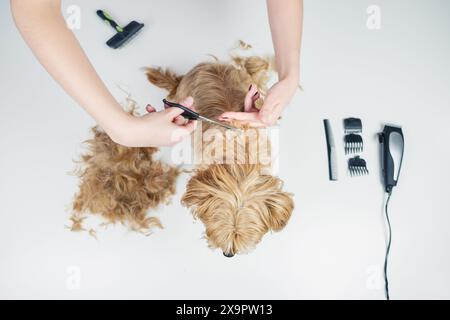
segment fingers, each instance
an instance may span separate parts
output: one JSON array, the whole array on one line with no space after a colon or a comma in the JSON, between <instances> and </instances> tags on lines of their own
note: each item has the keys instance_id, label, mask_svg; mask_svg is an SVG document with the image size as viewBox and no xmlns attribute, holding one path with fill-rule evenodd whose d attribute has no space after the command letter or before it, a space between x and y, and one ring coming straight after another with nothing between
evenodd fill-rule
<instances>
[{"instance_id":1,"label":"fingers","mask_svg":"<svg viewBox=\"0 0 450 320\"><path fill-rule=\"evenodd\" d=\"M197 125L197 121L188 121L185 125L177 126L176 127L172 133L171 140L172 143L169 145L174 145L180 142L189 136L195 130Z\"/></svg>"},{"instance_id":2,"label":"fingers","mask_svg":"<svg viewBox=\"0 0 450 320\"><path fill-rule=\"evenodd\" d=\"M165 111L170 118L171 118L173 123L178 126L182 126L184 129L188 129L188 134L193 131L196 127L196 121L191 121L187 119L180 115L184 112L182 109L174 107L170 107L165 110ZM180 102L180 104L190 109L193 109L193 105L194 101L192 97L187 97L187 98Z\"/></svg>"},{"instance_id":3,"label":"fingers","mask_svg":"<svg viewBox=\"0 0 450 320\"><path fill-rule=\"evenodd\" d=\"M156 109L152 106L149 104L146 106L146 110L149 114L150 113L156 112Z\"/></svg>"},{"instance_id":4,"label":"fingers","mask_svg":"<svg viewBox=\"0 0 450 320\"><path fill-rule=\"evenodd\" d=\"M173 118L173 123L177 125L182 125L186 124L188 120L186 119L182 116L177 116L174 120Z\"/></svg>"},{"instance_id":5,"label":"fingers","mask_svg":"<svg viewBox=\"0 0 450 320\"><path fill-rule=\"evenodd\" d=\"M173 122L178 125L182 125L186 124L188 120L181 116L177 116L177 117L173 119ZM153 113L157 111L156 110L152 105L148 104L146 107L146 111L149 113Z\"/></svg>"},{"instance_id":6,"label":"fingers","mask_svg":"<svg viewBox=\"0 0 450 320\"><path fill-rule=\"evenodd\" d=\"M234 120L236 120L249 125L256 127L261 127L265 125L261 121L259 115L259 110L254 107L255 101L259 98L260 94L256 85L255 84L251 84L247 93L244 100L244 112L226 112L222 114L219 118L219 120L227 122Z\"/></svg>"},{"instance_id":7,"label":"fingers","mask_svg":"<svg viewBox=\"0 0 450 320\"><path fill-rule=\"evenodd\" d=\"M224 112L219 118L219 120L226 121L234 120L245 121L259 121L259 119L258 112Z\"/></svg>"},{"instance_id":8,"label":"fingers","mask_svg":"<svg viewBox=\"0 0 450 320\"><path fill-rule=\"evenodd\" d=\"M264 103L260 111L260 120L264 123L268 125L272 125L276 123L280 116L284 108L289 102L294 94L297 88L297 81L291 82L281 81L271 87L266 96Z\"/></svg>"},{"instance_id":9,"label":"fingers","mask_svg":"<svg viewBox=\"0 0 450 320\"><path fill-rule=\"evenodd\" d=\"M179 116L185 111L181 109L176 107L167 107L163 112L170 118L173 120Z\"/></svg>"},{"instance_id":10,"label":"fingers","mask_svg":"<svg viewBox=\"0 0 450 320\"><path fill-rule=\"evenodd\" d=\"M244 100L244 110L245 112L249 112L253 107L254 109L254 103L259 97L259 92L257 86L253 84L251 84L247 93Z\"/></svg>"},{"instance_id":11,"label":"fingers","mask_svg":"<svg viewBox=\"0 0 450 320\"><path fill-rule=\"evenodd\" d=\"M219 120L223 121L228 122L235 120L239 121L244 124L247 124L253 127L263 127L266 125L260 121L259 116L257 111L255 112L227 112L223 114L219 117Z\"/></svg>"},{"instance_id":12,"label":"fingers","mask_svg":"<svg viewBox=\"0 0 450 320\"><path fill-rule=\"evenodd\" d=\"M184 112L185 111L181 109L176 107L168 107L166 106L165 113L174 120ZM180 102L180 104L190 109L193 109L193 105L194 101L192 97L187 97L187 98Z\"/></svg>"},{"instance_id":13,"label":"fingers","mask_svg":"<svg viewBox=\"0 0 450 320\"><path fill-rule=\"evenodd\" d=\"M259 120L269 126L275 124L280 116L284 106L281 102L277 94L273 92L269 91L268 95L265 98L264 103L260 109L259 114Z\"/></svg>"},{"instance_id":14,"label":"fingers","mask_svg":"<svg viewBox=\"0 0 450 320\"><path fill-rule=\"evenodd\" d=\"M184 129L186 129L189 135L191 133L196 129L197 125L197 121L188 121L188 122L185 126L184 124Z\"/></svg>"}]
</instances>

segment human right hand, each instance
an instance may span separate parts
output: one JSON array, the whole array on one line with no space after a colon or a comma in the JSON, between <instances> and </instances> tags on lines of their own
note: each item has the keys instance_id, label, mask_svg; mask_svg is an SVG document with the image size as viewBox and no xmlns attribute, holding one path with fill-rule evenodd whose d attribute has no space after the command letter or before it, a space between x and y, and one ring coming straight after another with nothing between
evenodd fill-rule
<instances>
[{"instance_id":1,"label":"human right hand","mask_svg":"<svg viewBox=\"0 0 450 320\"><path fill-rule=\"evenodd\" d=\"M146 108L148 114L138 117L134 117L130 116L127 120L123 122L117 134L117 138L111 137L115 142L128 147L149 147L172 146L178 143L191 134L196 127L196 121L187 121L181 115L182 109L173 107L157 112L155 108L148 104ZM192 109L193 103L193 99L190 96L180 103Z\"/></svg>"}]
</instances>

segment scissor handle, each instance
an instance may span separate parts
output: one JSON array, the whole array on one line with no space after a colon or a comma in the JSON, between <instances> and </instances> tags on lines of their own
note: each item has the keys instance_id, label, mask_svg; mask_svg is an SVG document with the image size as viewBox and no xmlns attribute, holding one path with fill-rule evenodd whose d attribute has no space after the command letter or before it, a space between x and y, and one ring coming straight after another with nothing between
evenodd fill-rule
<instances>
[{"instance_id":1,"label":"scissor handle","mask_svg":"<svg viewBox=\"0 0 450 320\"><path fill-rule=\"evenodd\" d=\"M163 99L163 103L169 107L176 107L181 109L185 111L180 115L186 119L191 120L198 120L198 119L200 115L196 112L180 104L168 101L165 99Z\"/></svg>"}]
</instances>

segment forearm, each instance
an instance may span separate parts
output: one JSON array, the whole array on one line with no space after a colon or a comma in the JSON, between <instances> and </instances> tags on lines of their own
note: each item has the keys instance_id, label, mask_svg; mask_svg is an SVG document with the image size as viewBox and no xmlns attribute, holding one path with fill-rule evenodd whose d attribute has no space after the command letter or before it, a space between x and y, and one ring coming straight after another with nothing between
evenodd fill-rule
<instances>
[{"instance_id":1,"label":"forearm","mask_svg":"<svg viewBox=\"0 0 450 320\"><path fill-rule=\"evenodd\" d=\"M74 35L67 27L61 12L60 0L11 0L11 9L18 28L24 39L40 62L49 73L79 105L83 107L108 133L113 139L117 132L114 124L122 122L128 117L107 89L86 56Z\"/></svg>"},{"instance_id":2,"label":"forearm","mask_svg":"<svg viewBox=\"0 0 450 320\"><path fill-rule=\"evenodd\" d=\"M280 80L288 79L292 79L298 83L300 75L300 53L302 36L303 18L303 0L267 0L267 4L269 20L275 53L276 65Z\"/></svg>"}]
</instances>

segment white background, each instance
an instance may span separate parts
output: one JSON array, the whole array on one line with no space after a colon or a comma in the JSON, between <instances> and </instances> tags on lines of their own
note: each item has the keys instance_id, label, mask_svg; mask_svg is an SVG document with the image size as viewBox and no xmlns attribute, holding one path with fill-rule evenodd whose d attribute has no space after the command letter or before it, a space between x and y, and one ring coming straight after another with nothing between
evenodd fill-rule
<instances>
[{"instance_id":1,"label":"white background","mask_svg":"<svg viewBox=\"0 0 450 320\"><path fill-rule=\"evenodd\" d=\"M181 176L172 204L152 213L161 219L165 227L148 237L132 233L119 226L100 231L98 241L85 234L71 233L64 227L68 222L70 204L78 183L75 177L68 175L94 122L54 82L37 62L18 34L9 13L9 1L0 1L0 91L0 298L233 298L276 299L281 298L382 299L384 295L380 280L385 246L385 226L382 213L383 191L380 180L379 146L375 136L384 123L403 125L406 149L399 185L394 191L390 208L393 236L389 273L392 299L450 298L450 208L448 183L450 179L450 130L449 57L450 3L444 0L424 1L306 0L302 60L302 83L304 91L298 93L284 113L281 125L281 175L287 190L295 194L296 208L288 225L282 232L267 235L253 252L230 259L208 248L202 236L203 228L179 202L188 176ZM239 38L251 43L260 55L273 52L264 2L255 0L237 1L200 0L190 1L72 1L63 2L64 11L71 3L81 6L81 29L75 33L101 76L119 101L125 96L115 85L124 83L141 106L149 102L158 105L165 92L150 86L140 68L147 66L170 66L182 74L207 58L208 52L226 60L228 51ZM370 175L362 178L347 177L342 144L342 119L350 116L362 117L365 149ZM114 51L103 44L113 33L94 13L99 8L106 9L123 24L135 19L146 24L144 31L121 51ZM329 182L322 119L330 118L338 142L340 178L339 182ZM366 8L372 4L380 5L381 13L381 30L368 30Z\"/></svg>"}]
</instances>

